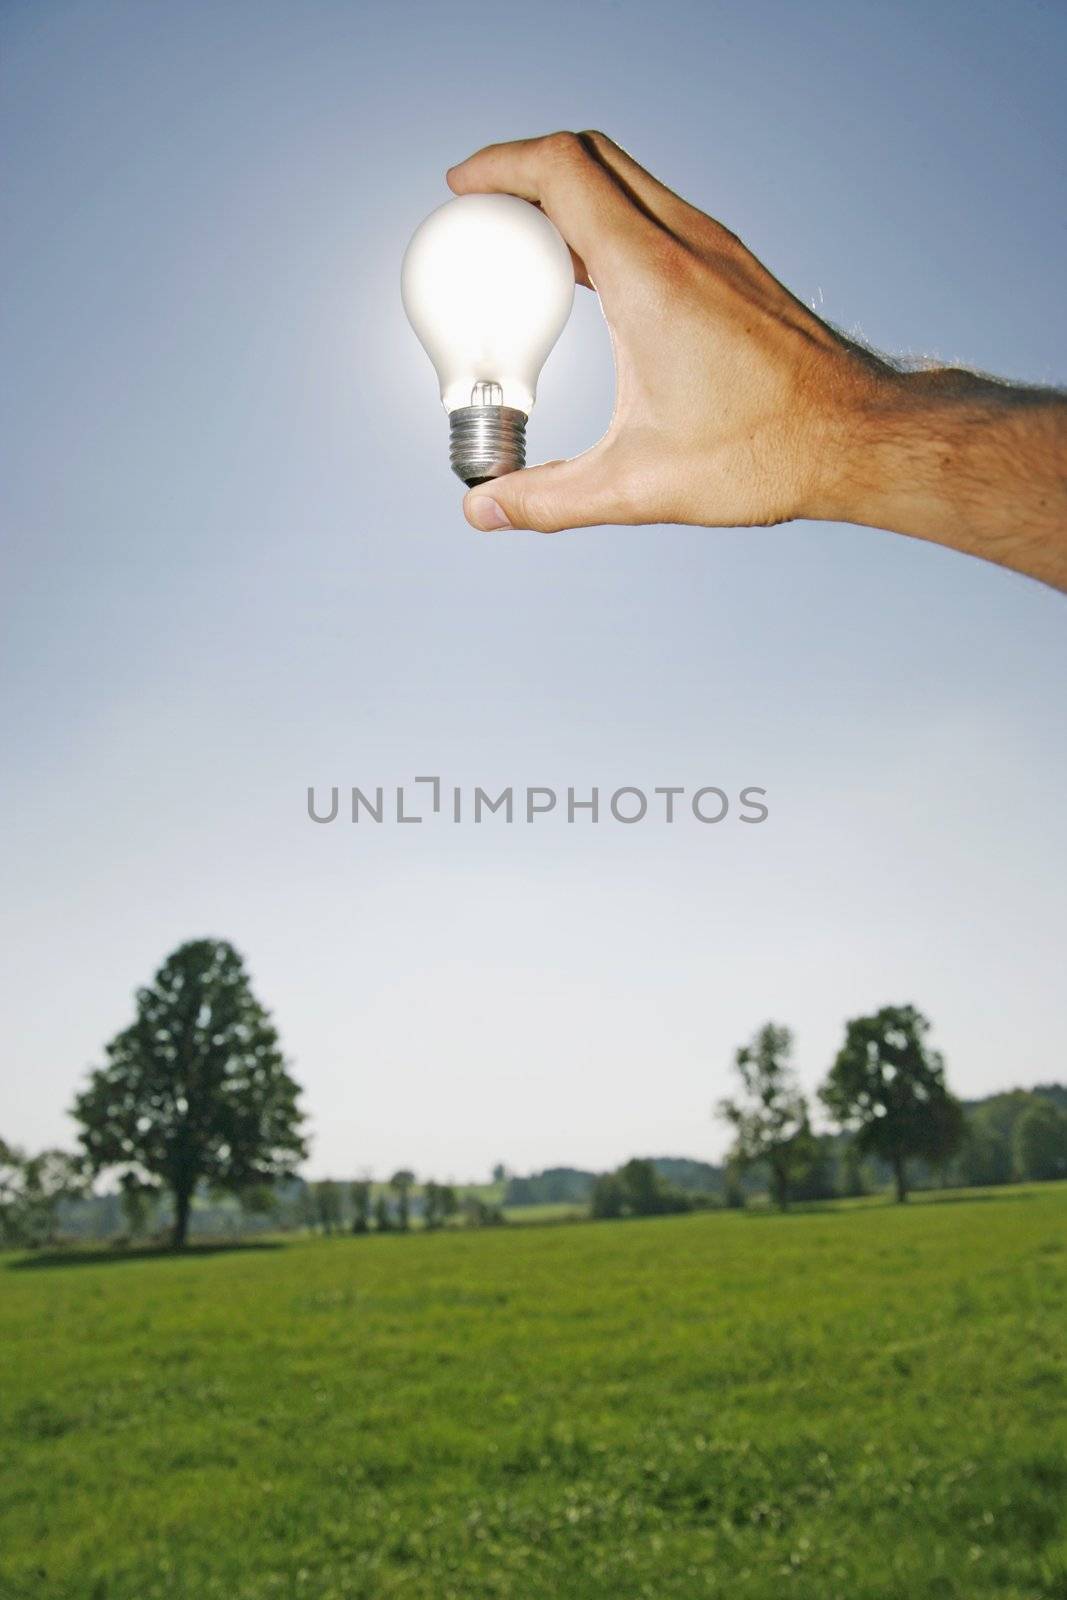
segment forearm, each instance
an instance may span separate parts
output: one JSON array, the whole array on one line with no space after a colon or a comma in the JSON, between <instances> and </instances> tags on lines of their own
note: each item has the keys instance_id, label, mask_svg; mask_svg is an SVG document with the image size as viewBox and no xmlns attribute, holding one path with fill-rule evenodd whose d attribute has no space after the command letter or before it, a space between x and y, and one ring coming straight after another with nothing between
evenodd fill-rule
<instances>
[{"instance_id":1,"label":"forearm","mask_svg":"<svg viewBox=\"0 0 1067 1600\"><path fill-rule=\"evenodd\" d=\"M1067 591L1067 397L1053 391L1018 388L955 369L927 370L904 374L889 370L863 386L863 394L837 426L836 466L828 473L817 515L889 529L940 543L1020 571Z\"/></svg>"}]
</instances>

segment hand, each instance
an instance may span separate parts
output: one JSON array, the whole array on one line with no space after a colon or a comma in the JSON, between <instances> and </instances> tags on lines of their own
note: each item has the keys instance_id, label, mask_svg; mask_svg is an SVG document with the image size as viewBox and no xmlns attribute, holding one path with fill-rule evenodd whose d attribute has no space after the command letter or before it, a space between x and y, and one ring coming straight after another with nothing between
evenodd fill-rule
<instances>
[{"instance_id":1,"label":"hand","mask_svg":"<svg viewBox=\"0 0 1067 1600\"><path fill-rule=\"evenodd\" d=\"M661 185L602 133L562 134L488 147L448 172L448 184L458 194L501 190L540 204L573 250L576 280L599 293L614 343L617 389L614 414L605 437L581 456L503 477L467 495L465 512L475 527L501 526L493 502L512 526L548 531L593 524L674 522L724 526L768 524L815 513L841 405L861 403L878 364L846 343L781 286L733 234Z\"/></svg>"},{"instance_id":2,"label":"hand","mask_svg":"<svg viewBox=\"0 0 1067 1600\"><path fill-rule=\"evenodd\" d=\"M616 367L616 405L606 435L583 455L501 477L468 493L464 513L476 528L520 527L547 532L586 525L678 522L711 526L766 525L801 517L864 523L951 545L1067 588L1067 400L1055 391L1023 389L954 368L905 372L838 334L786 290L732 233L663 186L602 133L562 134L486 147L447 173L454 193L504 191L540 204L571 247L577 281L598 292L612 335Z\"/></svg>"}]
</instances>

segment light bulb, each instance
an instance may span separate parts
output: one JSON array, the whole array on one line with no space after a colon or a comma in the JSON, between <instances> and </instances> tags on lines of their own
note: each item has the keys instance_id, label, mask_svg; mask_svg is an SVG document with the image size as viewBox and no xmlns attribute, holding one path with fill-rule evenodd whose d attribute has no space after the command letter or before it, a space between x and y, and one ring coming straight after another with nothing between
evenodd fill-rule
<instances>
[{"instance_id":1,"label":"light bulb","mask_svg":"<svg viewBox=\"0 0 1067 1600\"><path fill-rule=\"evenodd\" d=\"M569 250L552 222L534 205L508 194L471 194L446 202L419 225L406 251L402 269L402 299L407 316L437 372L442 402L450 421L451 467L470 487L525 465L525 429L542 366L568 319L574 296L573 266Z\"/></svg>"}]
</instances>

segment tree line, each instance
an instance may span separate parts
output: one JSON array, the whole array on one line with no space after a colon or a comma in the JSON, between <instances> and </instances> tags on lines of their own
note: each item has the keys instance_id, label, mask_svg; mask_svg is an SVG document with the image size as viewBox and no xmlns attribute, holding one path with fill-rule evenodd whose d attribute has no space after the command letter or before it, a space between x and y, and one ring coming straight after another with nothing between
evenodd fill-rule
<instances>
[{"instance_id":1,"label":"tree line","mask_svg":"<svg viewBox=\"0 0 1067 1600\"><path fill-rule=\"evenodd\" d=\"M0 1243L50 1239L62 1208L87 1195L101 1172L115 1174L128 1234L138 1235L168 1195L173 1245L185 1245L194 1196L233 1196L247 1214L270 1213L289 1189L298 1197L302 1222L327 1232L408 1232L411 1227L416 1174L400 1168L385 1186L360 1179L345 1186L328 1179L310 1187L294 1176L307 1151L299 1094L269 1015L254 995L240 956L228 942L204 939L179 946L136 996L134 1021L114 1038L72 1108L82 1143L77 1156L51 1149L32 1157L0 1140ZM757 1173L765 1174L770 1196L783 1210L796 1198L819 1198L826 1189L831 1147L841 1148L846 1192L862 1193L864 1162L880 1162L891 1172L898 1201L906 1199L915 1162L975 1183L1067 1176L1067 1114L1049 1098L1002 1095L970 1119L947 1085L943 1059L929 1044L930 1024L914 1006L895 1006L853 1020L817 1097L836 1134L818 1134L793 1064L791 1030L769 1021L734 1057L739 1090L716 1109L734 1133L721 1200L741 1205ZM597 1217L655 1214L699 1204L678 1180L702 1164L675 1160L668 1175L653 1161L636 1159L590 1183L589 1209ZM428 1179L418 1192L419 1221L430 1229L449 1227L460 1214L469 1225L492 1225L504 1220L499 1203ZM507 1175L500 1167L494 1174L501 1192ZM568 1169L557 1169L561 1187L566 1188Z\"/></svg>"}]
</instances>

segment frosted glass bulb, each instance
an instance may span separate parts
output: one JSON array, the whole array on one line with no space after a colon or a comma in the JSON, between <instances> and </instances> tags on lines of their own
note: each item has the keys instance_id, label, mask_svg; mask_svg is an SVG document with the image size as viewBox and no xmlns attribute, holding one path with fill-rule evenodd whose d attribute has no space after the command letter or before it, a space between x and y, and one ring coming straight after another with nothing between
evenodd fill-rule
<instances>
[{"instance_id":1,"label":"frosted glass bulb","mask_svg":"<svg viewBox=\"0 0 1067 1600\"><path fill-rule=\"evenodd\" d=\"M434 211L417 229L405 254L402 270L402 296L406 315L437 371L442 401L450 419L451 465L469 486L517 469L525 463L525 428L543 364L567 321L574 297L574 274L569 249L551 221L534 205L508 194L472 194L453 199Z\"/></svg>"}]
</instances>

